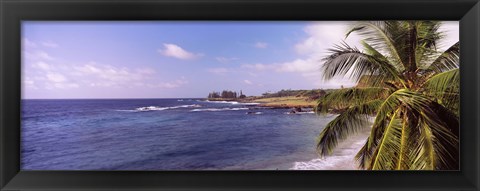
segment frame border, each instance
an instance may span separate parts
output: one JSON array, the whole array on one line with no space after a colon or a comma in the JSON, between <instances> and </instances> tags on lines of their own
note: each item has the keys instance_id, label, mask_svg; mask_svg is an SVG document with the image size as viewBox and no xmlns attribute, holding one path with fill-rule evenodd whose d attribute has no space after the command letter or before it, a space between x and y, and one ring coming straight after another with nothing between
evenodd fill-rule
<instances>
[{"instance_id":1,"label":"frame border","mask_svg":"<svg viewBox=\"0 0 480 191\"><path fill-rule=\"evenodd\" d=\"M480 180L479 172L480 162L479 142L480 76L480 4L478 0L352 0L276 0L152 0L26 0L0 0L0 190L174 190L341 190L479 190ZM461 171L455 171L20 171L20 148L20 65L21 20L28 20L207 20L344 20L394 20L460 20L460 40L462 45L461 68L461 135Z\"/></svg>"}]
</instances>

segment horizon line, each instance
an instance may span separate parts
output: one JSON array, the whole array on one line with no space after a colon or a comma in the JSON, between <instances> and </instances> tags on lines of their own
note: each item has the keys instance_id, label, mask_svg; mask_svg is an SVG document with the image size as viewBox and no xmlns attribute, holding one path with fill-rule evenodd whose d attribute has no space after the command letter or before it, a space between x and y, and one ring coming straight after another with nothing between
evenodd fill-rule
<instances>
[{"instance_id":1,"label":"horizon line","mask_svg":"<svg viewBox=\"0 0 480 191\"><path fill-rule=\"evenodd\" d=\"M174 98L21 98L21 100L60 100L58 99L65 100L90 100L88 99L93 100L110 99L206 99L208 98L204 98L186 97L178 97Z\"/></svg>"}]
</instances>

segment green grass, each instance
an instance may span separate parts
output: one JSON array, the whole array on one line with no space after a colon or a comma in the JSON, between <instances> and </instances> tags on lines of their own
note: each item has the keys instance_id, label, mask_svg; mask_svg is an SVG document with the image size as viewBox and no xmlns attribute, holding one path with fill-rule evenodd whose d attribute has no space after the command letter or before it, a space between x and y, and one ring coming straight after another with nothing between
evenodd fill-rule
<instances>
[{"instance_id":1,"label":"green grass","mask_svg":"<svg viewBox=\"0 0 480 191\"><path fill-rule=\"evenodd\" d=\"M262 98L253 100L253 102L261 103L262 106L273 107L313 107L316 105L316 101L307 101L307 97L306 97L305 97L285 96L287 97L282 97Z\"/></svg>"}]
</instances>

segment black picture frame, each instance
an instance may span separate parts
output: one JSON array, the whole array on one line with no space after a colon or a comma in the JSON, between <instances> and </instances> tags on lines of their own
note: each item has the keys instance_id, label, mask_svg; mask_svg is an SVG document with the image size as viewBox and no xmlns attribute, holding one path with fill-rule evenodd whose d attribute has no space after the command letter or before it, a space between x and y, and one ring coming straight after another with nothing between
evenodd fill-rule
<instances>
[{"instance_id":1,"label":"black picture frame","mask_svg":"<svg viewBox=\"0 0 480 191\"><path fill-rule=\"evenodd\" d=\"M480 4L478 0L308 0L137 0L83 0L0 0L0 148L0 190L479 190L480 179L479 172L480 160L479 149L480 69L479 65L480 41ZM20 171L20 111L21 85L20 81L21 69L20 62L21 20L216 20L446 20L460 20L461 66L461 171Z\"/></svg>"}]
</instances>

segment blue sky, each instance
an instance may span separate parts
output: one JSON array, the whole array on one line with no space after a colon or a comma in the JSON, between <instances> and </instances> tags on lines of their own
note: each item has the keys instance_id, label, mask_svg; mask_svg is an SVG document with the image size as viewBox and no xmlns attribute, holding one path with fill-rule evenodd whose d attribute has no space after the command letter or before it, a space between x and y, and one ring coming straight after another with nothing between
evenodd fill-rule
<instances>
[{"instance_id":1,"label":"blue sky","mask_svg":"<svg viewBox=\"0 0 480 191\"><path fill-rule=\"evenodd\" d=\"M241 91L248 95L259 95L265 92L289 89L338 88L342 85L348 87L356 84L348 79L339 78L327 82L322 80L319 70L322 63L318 61L327 54L327 48L344 40L344 35L351 23L347 22L163 22L63 22L26 21L22 23L22 96L27 99L36 98L163 98L186 97L206 97L210 91L232 90ZM448 22L443 29L446 33L445 48L458 40L458 22ZM358 46L360 37L354 35L345 40L350 44Z\"/></svg>"}]
</instances>

